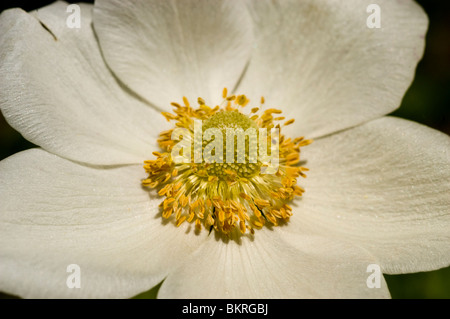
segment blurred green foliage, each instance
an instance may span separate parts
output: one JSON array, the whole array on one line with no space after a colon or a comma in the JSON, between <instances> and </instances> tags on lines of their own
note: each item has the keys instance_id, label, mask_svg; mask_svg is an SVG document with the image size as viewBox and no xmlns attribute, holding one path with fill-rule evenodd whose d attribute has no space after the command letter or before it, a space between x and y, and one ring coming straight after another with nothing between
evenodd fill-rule
<instances>
[{"instance_id":1,"label":"blurred green foliage","mask_svg":"<svg viewBox=\"0 0 450 319\"><path fill-rule=\"evenodd\" d=\"M399 109L392 113L393 115L421 123L446 133L450 135L450 2L439 0L418 0L428 15L430 20L426 49L423 60L418 64L415 80L407 92ZM450 298L450 267L435 271L402 275L389 275L385 276L393 298L408 298L415 299L438 298ZM0 114L0 160L22 150L35 146L27 141L7 124ZM160 285L135 297L136 299L149 298L155 298ZM14 297L0 293L0 298L9 298Z\"/></svg>"}]
</instances>

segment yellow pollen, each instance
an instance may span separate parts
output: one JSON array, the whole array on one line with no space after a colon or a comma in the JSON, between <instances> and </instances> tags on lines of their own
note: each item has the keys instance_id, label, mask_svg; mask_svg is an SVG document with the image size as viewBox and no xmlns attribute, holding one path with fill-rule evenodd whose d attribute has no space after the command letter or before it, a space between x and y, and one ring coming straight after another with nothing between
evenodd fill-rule
<instances>
[{"instance_id":1,"label":"yellow pollen","mask_svg":"<svg viewBox=\"0 0 450 319\"><path fill-rule=\"evenodd\" d=\"M249 137L246 138L243 145L241 154L238 151L238 136L229 134L230 130L241 130L245 133L246 130L253 128L255 133L257 133L257 124L247 116L235 110L226 112L217 112L208 119L204 121L203 128L203 132L212 128L221 130L223 143L222 154L222 159L223 163L207 163L204 161L198 165L199 169L205 171L209 176L209 181L213 181L212 177L219 179L225 180L231 175L238 177L244 178L253 176L259 172L261 164L257 159L257 154L258 151L256 135L254 141ZM227 157L227 146L232 145L226 143L228 137L232 137L229 142L234 144L233 154L231 154L232 159L230 162ZM202 153L209 141L203 140L202 145ZM252 147L256 154L251 154L250 150ZM243 155L240 159L238 155ZM215 149L214 154L218 151Z\"/></svg>"},{"instance_id":2,"label":"yellow pollen","mask_svg":"<svg viewBox=\"0 0 450 319\"><path fill-rule=\"evenodd\" d=\"M244 95L230 95L225 87L222 92L223 104L212 107L201 97L197 98L198 107L191 106L187 98L183 97L183 104L172 102L174 109L172 113L166 112L162 113L166 120L174 123L173 129L161 132L157 142L162 150L153 152L155 159L144 161L144 169L149 176L141 181L143 186L157 189L157 194L163 198L160 206L162 218L171 219L177 228L186 222L191 223L196 231L206 228L209 232L214 231L228 235L255 234L255 229L260 229L266 225L276 226L288 222L293 210L288 204L296 197L302 196L305 190L297 184L297 178L306 176L307 168L297 165L300 161L300 148L310 144L313 140L305 140L304 137L287 138L282 134L280 125L273 122L284 120L283 116L273 117L283 111L274 108L260 109L266 100L261 96L261 106L252 108L248 113L243 112L244 108L251 101ZM188 133L181 141L191 144L177 153L179 139L172 139L172 135L177 128L185 129ZM191 149L190 160L178 161L176 156L188 154ZM201 122L201 131L195 131L197 122ZM294 119L284 122L284 126L294 123ZM278 129L278 135L273 135L274 129ZM271 161L276 156L279 161Z\"/></svg>"}]
</instances>

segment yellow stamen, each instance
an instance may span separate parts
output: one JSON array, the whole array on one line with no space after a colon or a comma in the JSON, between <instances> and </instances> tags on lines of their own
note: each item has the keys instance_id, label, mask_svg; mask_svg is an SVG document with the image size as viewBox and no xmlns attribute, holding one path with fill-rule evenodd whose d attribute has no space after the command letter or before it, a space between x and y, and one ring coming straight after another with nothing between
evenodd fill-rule
<instances>
[{"instance_id":1,"label":"yellow stamen","mask_svg":"<svg viewBox=\"0 0 450 319\"><path fill-rule=\"evenodd\" d=\"M176 223L176 227L178 227L186 220L186 216L181 216L177 221Z\"/></svg>"},{"instance_id":2,"label":"yellow stamen","mask_svg":"<svg viewBox=\"0 0 450 319\"><path fill-rule=\"evenodd\" d=\"M297 178L306 176L308 169L302 166L295 166L300 160L300 148L308 145L313 142L303 137L287 138L281 133L281 125L273 122L285 120L283 116L274 117L273 115L282 113L280 109L270 108L257 115L253 113L260 112L260 107L252 107L248 116L239 111L240 107L244 107L251 102L245 95L228 95L228 91L225 87L221 93L224 100L222 106L209 107L201 97L197 98L198 108L192 108L187 98L183 97L183 106L175 102L170 103L174 108L173 113L163 112L163 116L170 122L174 121L174 128L160 133L157 141L162 150L153 152L155 159L144 161L144 168L149 177L142 180L142 185L149 188L156 188L158 195L164 198L160 206L162 218L172 220L178 228L183 222L195 223L195 230L200 231L204 228L226 234L255 234L254 229L260 229L266 224L277 226L281 221L288 222L293 209L287 204L297 196L302 196L305 190L297 184ZM263 174L262 170L268 168L268 164L261 162L257 157L255 161L250 153L250 147L254 141L247 136L245 142L245 152L239 162L237 144L234 144L234 162L208 162L202 157L200 162L176 162L171 153L177 142L170 138L176 127L187 129L190 134L191 141L195 141L194 124L196 120L202 121L203 132L210 128L219 129L225 142L227 129L241 129L245 132L249 128L268 130L275 127L279 129L279 166L270 174ZM203 157L208 142L200 140ZM284 126L294 123L292 119L285 122ZM225 157L227 149L225 143L222 152ZM267 140L269 144L274 143L268 135ZM261 97L261 105L265 104L265 98ZM254 145L259 149L259 141ZM195 151L194 145L191 150Z\"/></svg>"},{"instance_id":3,"label":"yellow stamen","mask_svg":"<svg viewBox=\"0 0 450 319\"><path fill-rule=\"evenodd\" d=\"M184 95L183 97L183 101L186 107L189 107L190 105L188 100Z\"/></svg>"},{"instance_id":4,"label":"yellow stamen","mask_svg":"<svg viewBox=\"0 0 450 319\"><path fill-rule=\"evenodd\" d=\"M290 125L290 124L294 123L295 120L293 119L291 119L287 121L284 123L284 126Z\"/></svg>"},{"instance_id":5,"label":"yellow stamen","mask_svg":"<svg viewBox=\"0 0 450 319\"><path fill-rule=\"evenodd\" d=\"M205 103L204 98L203 100L200 96L198 99L198 104L201 105L205 105Z\"/></svg>"},{"instance_id":6,"label":"yellow stamen","mask_svg":"<svg viewBox=\"0 0 450 319\"><path fill-rule=\"evenodd\" d=\"M227 98L227 94L228 94L227 88L224 88L223 91L222 96L225 100Z\"/></svg>"}]
</instances>

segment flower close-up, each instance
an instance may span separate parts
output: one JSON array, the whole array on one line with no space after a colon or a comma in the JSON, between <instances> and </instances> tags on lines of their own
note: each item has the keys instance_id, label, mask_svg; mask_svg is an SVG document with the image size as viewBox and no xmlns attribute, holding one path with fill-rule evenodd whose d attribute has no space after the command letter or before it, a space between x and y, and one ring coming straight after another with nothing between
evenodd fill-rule
<instances>
[{"instance_id":1,"label":"flower close-up","mask_svg":"<svg viewBox=\"0 0 450 319\"><path fill-rule=\"evenodd\" d=\"M157 298L387 298L391 296L383 274L403 274L436 270L450 265L450 136L431 128L390 114L399 107L424 53L428 19L422 8L412 0L398 1L334 0L98 0L93 4L59 2L28 12L15 7L0 14L0 109L7 123L37 147L19 152L0 162L0 291L24 298L130 298L160 284Z\"/></svg>"}]
</instances>

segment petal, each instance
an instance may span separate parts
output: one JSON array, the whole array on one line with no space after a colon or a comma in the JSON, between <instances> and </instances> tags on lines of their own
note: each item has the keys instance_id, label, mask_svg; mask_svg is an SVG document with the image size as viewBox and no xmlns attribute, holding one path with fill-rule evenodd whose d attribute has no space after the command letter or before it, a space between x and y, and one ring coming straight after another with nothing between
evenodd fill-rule
<instances>
[{"instance_id":1,"label":"petal","mask_svg":"<svg viewBox=\"0 0 450 319\"><path fill-rule=\"evenodd\" d=\"M0 17L0 27L2 31L0 38L0 105L2 112L9 124L21 133L25 138L51 152L73 160L95 164L115 164L140 163L154 151L157 146L156 140L158 129L163 127L163 117L154 110L121 87L108 69L103 60L91 26L91 5L81 4L81 27L71 29L66 25L66 21L71 13L66 13L67 3L57 2L30 15L19 9L5 10Z\"/></svg>"},{"instance_id":2,"label":"petal","mask_svg":"<svg viewBox=\"0 0 450 319\"><path fill-rule=\"evenodd\" d=\"M100 0L95 3L94 25L107 63L118 77L129 87L147 100L164 109L170 109L170 102L181 100L182 96L186 96L192 101L197 101L198 96L204 98L207 103L215 104L220 102L223 87L234 88L243 71L251 53L252 31L251 20L243 2L216 0L170 0L134 1L132 5L127 2L116 0Z\"/></svg>"},{"instance_id":3,"label":"petal","mask_svg":"<svg viewBox=\"0 0 450 319\"><path fill-rule=\"evenodd\" d=\"M319 140L305 149L303 156L310 171L306 180L302 183L306 191L296 208L287 230L299 233L323 234L339 240L348 240L368 250L378 258L385 273L401 273L433 270L450 265L450 137L434 130L416 123L392 117L385 117Z\"/></svg>"},{"instance_id":4,"label":"petal","mask_svg":"<svg viewBox=\"0 0 450 319\"><path fill-rule=\"evenodd\" d=\"M195 235L189 228L181 229L162 222L158 214L159 201L141 187L140 180L145 173L141 167L136 165L117 168L95 168L79 165L39 149L32 149L12 156L0 163L0 200L2 204L0 210L0 286L3 291L28 298L115 298L130 297L148 289L161 281L173 267L178 266L185 257L195 250L203 239L201 235ZM72 273L67 271L67 267L73 264L79 265L81 288L69 289L66 283Z\"/></svg>"},{"instance_id":5,"label":"petal","mask_svg":"<svg viewBox=\"0 0 450 319\"><path fill-rule=\"evenodd\" d=\"M422 9L412 1L400 1L382 0L377 2L381 11L381 29L369 28L366 23L372 13L365 12L372 0L333 1L329 0L284 1L254 0L249 2L251 12L255 22L256 41L251 62L238 90L257 97L264 94L268 107L278 107L286 111L287 116L295 118L296 123L288 128L286 132L298 132L309 137L321 136L354 126L389 113L398 107L405 92L413 80L416 65L421 58L424 50L424 36L426 32L428 20Z\"/></svg>"},{"instance_id":6,"label":"petal","mask_svg":"<svg viewBox=\"0 0 450 319\"><path fill-rule=\"evenodd\" d=\"M358 247L315 236L290 235L265 229L256 232L253 238L244 237L239 240L226 240L212 236L176 270L168 276L159 290L158 298L293 298L383 298L390 297L386 284L380 272L380 289L370 289L367 285L367 266L376 263L374 258Z\"/></svg>"}]
</instances>

